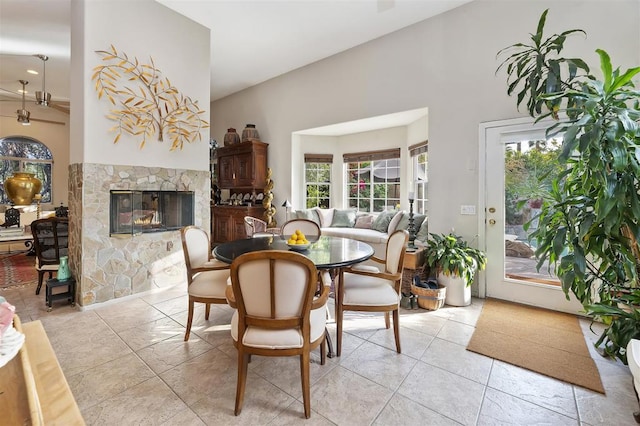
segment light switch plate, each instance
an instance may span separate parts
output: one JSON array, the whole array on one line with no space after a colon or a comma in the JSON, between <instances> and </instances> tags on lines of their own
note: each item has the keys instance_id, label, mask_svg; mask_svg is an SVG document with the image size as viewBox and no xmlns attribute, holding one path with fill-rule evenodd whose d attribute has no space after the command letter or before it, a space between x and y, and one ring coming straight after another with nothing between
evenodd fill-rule
<instances>
[{"instance_id":1,"label":"light switch plate","mask_svg":"<svg viewBox=\"0 0 640 426\"><path fill-rule=\"evenodd\" d=\"M461 215L475 215L476 213L476 206L474 205L461 205L460 212Z\"/></svg>"}]
</instances>

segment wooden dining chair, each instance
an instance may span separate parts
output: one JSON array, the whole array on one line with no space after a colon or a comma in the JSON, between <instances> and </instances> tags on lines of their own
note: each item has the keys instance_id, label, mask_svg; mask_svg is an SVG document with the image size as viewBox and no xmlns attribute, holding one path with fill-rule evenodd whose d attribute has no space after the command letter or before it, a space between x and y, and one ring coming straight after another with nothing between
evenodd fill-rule
<instances>
[{"instance_id":1,"label":"wooden dining chair","mask_svg":"<svg viewBox=\"0 0 640 426\"><path fill-rule=\"evenodd\" d=\"M312 237L319 237L321 234L321 230L319 225L315 222L311 220L307 219L292 219L287 222L282 226L281 231L281 235L284 237L288 237L292 235L296 230L300 230L307 238Z\"/></svg>"},{"instance_id":2,"label":"wooden dining chair","mask_svg":"<svg viewBox=\"0 0 640 426\"><path fill-rule=\"evenodd\" d=\"M188 341L190 334L193 318L195 302L205 303L205 319L209 320L210 310L210 304L227 304L225 293L230 274L230 265L214 258L211 253L209 236L204 230L195 226L188 226L181 229L181 238L187 272L188 290L188 317L184 341Z\"/></svg>"},{"instance_id":3,"label":"wooden dining chair","mask_svg":"<svg viewBox=\"0 0 640 426\"><path fill-rule=\"evenodd\" d=\"M403 265L405 250L408 240L408 232L404 230L398 230L391 234L388 239L386 249L386 256L384 260L374 256L369 259L380 265L380 268L362 268L357 265L341 269L337 285L336 315L337 331L337 356L341 355L343 320L344 310L374 312L384 312L386 329L390 328L389 312L393 313L394 333L397 352L401 353L399 322L399 303L401 295L401 288Z\"/></svg>"},{"instance_id":4,"label":"wooden dining chair","mask_svg":"<svg viewBox=\"0 0 640 426\"><path fill-rule=\"evenodd\" d=\"M318 286L318 273L312 261L303 255L287 251L267 250L244 254L236 258L231 265L231 276L232 288L227 290L231 306L237 307L237 311L232 315L231 334L238 352L238 372L235 408L235 415L239 415L243 405L249 358L251 354L266 356L299 356L305 418L310 418L310 351L320 346L321 364L325 365L326 355L325 330L326 324L326 305L329 292L330 276L324 271L320 277L322 283L320 296L314 299Z\"/></svg>"},{"instance_id":5,"label":"wooden dining chair","mask_svg":"<svg viewBox=\"0 0 640 426\"><path fill-rule=\"evenodd\" d=\"M46 272L50 280L54 272L58 272L61 256L68 256L68 249L69 233L68 229L69 223L68 218L50 217L33 221L30 226L33 237L33 247L36 255L35 268L38 273L38 284L36 290L36 296L40 292Z\"/></svg>"}]
</instances>

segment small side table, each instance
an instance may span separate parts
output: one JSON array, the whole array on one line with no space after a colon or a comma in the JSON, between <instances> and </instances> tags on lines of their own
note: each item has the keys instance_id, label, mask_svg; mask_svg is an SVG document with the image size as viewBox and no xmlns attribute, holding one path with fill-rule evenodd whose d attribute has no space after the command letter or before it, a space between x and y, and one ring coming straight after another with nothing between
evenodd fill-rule
<instances>
[{"instance_id":1,"label":"small side table","mask_svg":"<svg viewBox=\"0 0 640 426\"><path fill-rule=\"evenodd\" d=\"M406 251L405 253L403 265L403 276L401 290L403 293L408 294L411 292L411 283L415 274L420 273L421 274L424 266L426 250L422 247L417 249L414 251Z\"/></svg>"},{"instance_id":2,"label":"small side table","mask_svg":"<svg viewBox=\"0 0 640 426\"><path fill-rule=\"evenodd\" d=\"M52 308L52 301L66 299L70 302L72 306L75 306L75 297L76 283L75 278L71 277L67 279L62 281L55 278L47 280L46 285L46 297L47 311L51 312ZM59 293L53 294L52 292L52 288L63 287L65 286L67 287L67 291Z\"/></svg>"}]
</instances>

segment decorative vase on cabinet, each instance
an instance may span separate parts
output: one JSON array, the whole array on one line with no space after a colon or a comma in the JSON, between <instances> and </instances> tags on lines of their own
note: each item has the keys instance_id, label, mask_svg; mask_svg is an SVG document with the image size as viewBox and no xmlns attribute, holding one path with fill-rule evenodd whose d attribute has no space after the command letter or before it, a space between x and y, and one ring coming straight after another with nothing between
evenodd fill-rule
<instances>
[{"instance_id":1,"label":"decorative vase on cabinet","mask_svg":"<svg viewBox=\"0 0 640 426\"><path fill-rule=\"evenodd\" d=\"M246 126L242 133L242 142L248 141L251 140L259 140L259 134L254 124L246 124Z\"/></svg>"},{"instance_id":2,"label":"decorative vase on cabinet","mask_svg":"<svg viewBox=\"0 0 640 426\"><path fill-rule=\"evenodd\" d=\"M227 132L224 137L223 142L224 140L224 146L230 146L236 144L240 142L240 137L237 132L235 128L228 128Z\"/></svg>"},{"instance_id":3,"label":"decorative vase on cabinet","mask_svg":"<svg viewBox=\"0 0 640 426\"><path fill-rule=\"evenodd\" d=\"M39 193L42 187L42 182L37 178L36 178L34 173L16 172L12 176L6 179L4 183L4 187L8 198L16 205L27 205L31 204L35 195Z\"/></svg>"}]
</instances>

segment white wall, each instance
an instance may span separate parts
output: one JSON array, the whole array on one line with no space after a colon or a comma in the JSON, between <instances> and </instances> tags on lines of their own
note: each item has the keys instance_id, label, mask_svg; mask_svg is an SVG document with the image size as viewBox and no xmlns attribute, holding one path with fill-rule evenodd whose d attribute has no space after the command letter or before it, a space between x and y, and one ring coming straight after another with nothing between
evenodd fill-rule
<instances>
[{"instance_id":1,"label":"white wall","mask_svg":"<svg viewBox=\"0 0 640 426\"><path fill-rule=\"evenodd\" d=\"M478 232L477 216L459 216L460 204L478 204L478 127L481 122L517 117L515 99L507 97L504 73L495 75L498 49L527 39L529 33L535 31L539 16L546 7L551 9L547 21L547 33L582 27L588 34L587 39L577 36L566 43L566 55L582 57L597 67L596 47L608 50L614 63L624 68L640 65L640 40L637 35L640 24L640 1L511 1L477 0L459 8L271 80L212 103L212 136L221 141L227 127L242 128L244 123L256 123L263 140L269 143L269 166L274 170L275 198L282 199L292 192L290 164L296 165L291 148L291 135L294 131L423 107L429 107L429 153L430 231L444 232L454 227L462 236L471 237Z\"/></svg>"},{"instance_id":2,"label":"white wall","mask_svg":"<svg viewBox=\"0 0 640 426\"><path fill-rule=\"evenodd\" d=\"M113 144L116 133L108 131L116 123L106 118L112 106L105 98L98 100L91 77L95 66L102 64L102 57L95 53L96 50L108 50L110 45L114 45L120 52L125 52L130 58L137 57L141 63L149 63L151 56L157 67L181 93L199 102L205 121L209 116L210 60L209 33L208 29L152 0L139 0L131 2L100 0L74 2L72 6L72 86L71 99L74 128L71 135L73 147L72 163L94 163L120 165L135 165L202 170L209 170L209 129L202 130L202 141L185 145L183 150L169 151L171 144L167 134L162 144L153 137L143 149L139 149L140 137L123 135L117 144ZM137 86L125 80L121 84L133 88Z\"/></svg>"}]
</instances>

